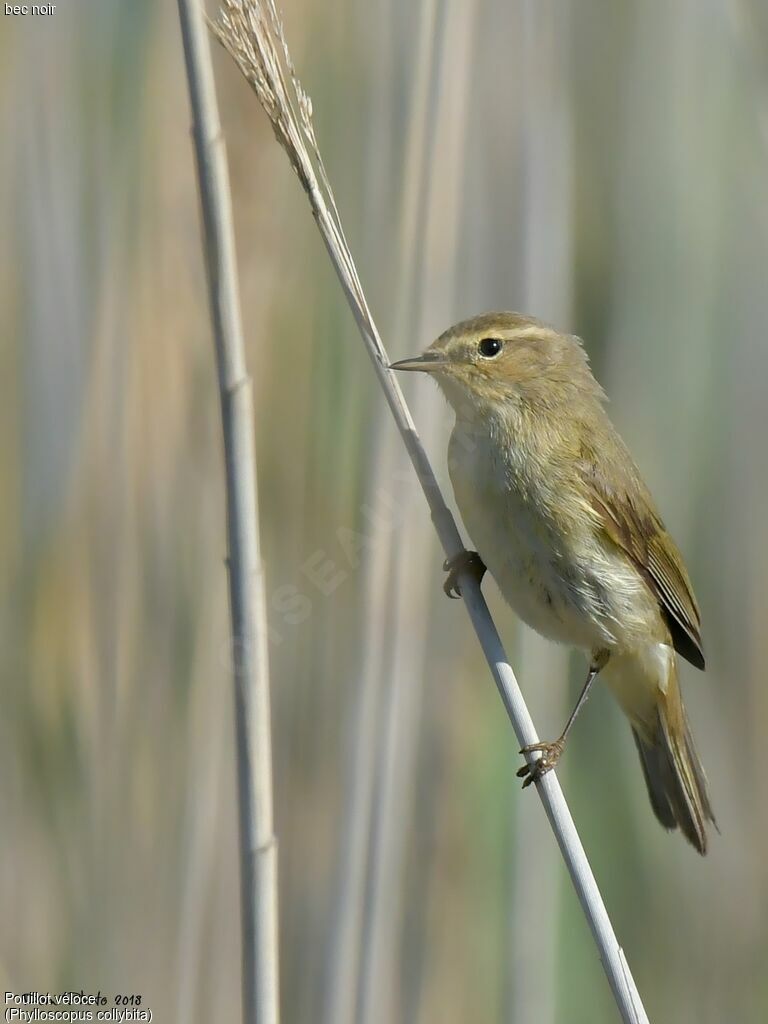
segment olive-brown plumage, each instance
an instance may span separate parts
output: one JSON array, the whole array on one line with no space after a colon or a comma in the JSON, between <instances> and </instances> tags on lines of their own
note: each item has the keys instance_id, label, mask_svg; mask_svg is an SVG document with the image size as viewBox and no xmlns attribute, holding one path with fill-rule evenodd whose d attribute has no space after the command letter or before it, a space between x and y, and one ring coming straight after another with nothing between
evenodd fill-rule
<instances>
[{"instance_id":1,"label":"olive-brown plumage","mask_svg":"<svg viewBox=\"0 0 768 1024\"><path fill-rule=\"evenodd\" d=\"M554 765L562 752L566 735L597 673L605 678L631 722L653 808L665 828L680 828L701 854L707 850L707 822L714 821L704 774L693 744L677 681L676 652L700 669L704 668L699 611L685 566L627 449L604 411L604 394L592 375L580 341L521 314L503 312L486 314L457 324L446 332L420 357L395 364L395 368L426 371L434 377L457 413L449 448L449 469L459 510L480 557L519 616L544 636L584 649L590 660L590 674L575 711L558 741L539 745L543 755L533 768L525 765L526 784Z\"/></svg>"}]
</instances>

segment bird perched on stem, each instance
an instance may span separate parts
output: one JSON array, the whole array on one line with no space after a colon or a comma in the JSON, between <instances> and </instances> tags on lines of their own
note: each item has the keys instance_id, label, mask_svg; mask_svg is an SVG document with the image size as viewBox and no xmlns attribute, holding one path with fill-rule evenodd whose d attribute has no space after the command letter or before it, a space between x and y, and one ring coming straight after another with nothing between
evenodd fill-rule
<instances>
[{"instance_id":1,"label":"bird perched on stem","mask_svg":"<svg viewBox=\"0 0 768 1024\"><path fill-rule=\"evenodd\" d=\"M714 822L705 776L692 739L678 681L676 652L698 668L704 669L699 612L687 571L629 452L604 411L605 394L593 376L580 341L525 315L499 311L461 322L442 334L421 356L394 363L392 369L427 372L434 377L457 414L449 446L449 471L459 509L476 549L447 564L446 591L452 596L460 573L469 569L481 578L487 566L506 600L526 623L547 638L583 649L589 658L588 680L559 739L525 748L522 753L541 752L518 771L526 786L554 767L562 753L566 737L598 674L607 682L630 721L653 810L665 829L679 828L701 854L707 853L707 822Z\"/></svg>"}]
</instances>

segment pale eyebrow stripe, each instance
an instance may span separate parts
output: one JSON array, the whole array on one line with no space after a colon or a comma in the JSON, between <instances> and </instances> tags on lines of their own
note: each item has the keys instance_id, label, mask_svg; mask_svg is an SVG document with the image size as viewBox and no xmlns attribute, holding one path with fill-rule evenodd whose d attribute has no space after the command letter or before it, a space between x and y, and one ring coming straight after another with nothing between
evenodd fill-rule
<instances>
[{"instance_id":1,"label":"pale eyebrow stripe","mask_svg":"<svg viewBox=\"0 0 768 1024\"><path fill-rule=\"evenodd\" d=\"M537 325L530 325L513 330L509 335L509 339L522 339L534 336L544 338L556 336L556 332L551 329Z\"/></svg>"}]
</instances>

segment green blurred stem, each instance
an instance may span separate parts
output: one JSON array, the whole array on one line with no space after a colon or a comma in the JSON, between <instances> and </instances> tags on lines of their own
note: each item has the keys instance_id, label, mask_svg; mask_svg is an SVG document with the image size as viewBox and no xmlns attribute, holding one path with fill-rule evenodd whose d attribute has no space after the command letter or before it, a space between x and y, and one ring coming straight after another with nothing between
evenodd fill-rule
<instances>
[{"instance_id":1,"label":"green blurred stem","mask_svg":"<svg viewBox=\"0 0 768 1024\"><path fill-rule=\"evenodd\" d=\"M277 855L273 826L270 706L264 580L259 547L252 396L252 383L246 369L238 291L228 169L217 106L208 35L197 0L177 0L192 113L193 134L203 221L203 238L220 395L225 459L229 583L234 684L241 885L243 1020L246 1024L278 1024Z\"/></svg>"}]
</instances>

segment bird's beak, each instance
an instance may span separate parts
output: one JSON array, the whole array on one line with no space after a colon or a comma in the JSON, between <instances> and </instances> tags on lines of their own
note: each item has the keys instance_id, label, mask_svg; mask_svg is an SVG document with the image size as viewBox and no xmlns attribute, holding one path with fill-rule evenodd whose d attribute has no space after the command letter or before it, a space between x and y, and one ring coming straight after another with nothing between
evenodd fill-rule
<instances>
[{"instance_id":1,"label":"bird's beak","mask_svg":"<svg viewBox=\"0 0 768 1024\"><path fill-rule=\"evenodd\" d=\"M390 364L389 369L396 370L430 372L434 372L444 367L448 362L442 353L430 351L428 350L419 356L406 359Z\"/></svg>"}]
</instances>

